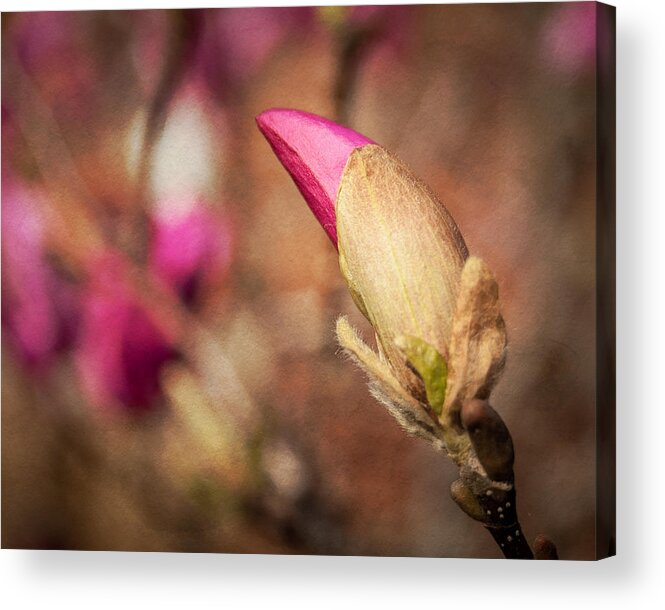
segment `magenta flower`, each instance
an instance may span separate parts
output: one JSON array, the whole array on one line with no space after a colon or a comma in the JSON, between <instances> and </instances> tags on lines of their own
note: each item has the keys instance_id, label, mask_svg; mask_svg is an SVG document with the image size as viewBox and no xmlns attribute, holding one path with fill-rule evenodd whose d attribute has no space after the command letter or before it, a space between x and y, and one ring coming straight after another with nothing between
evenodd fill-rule
<instances>
[{"instance_id":1,"label":"magenta flower","mask_svg":"<svg viewBox=\"0 0 665 610\"><path fill-rule=\"evenodd\" d=\"M232 247L232 235L229 223L221 220L216 216L203 204L187 205L186 213L173 213L157 212L152 219L153 231L149 257L149 266L155 275L180 296L185 303L190 304L195 300L201 286L215 282L219 283L224 277L230 266ZM164 206L164 210L169 210L169 206Z\"/></svg>"},{"instance_id":2,"label":"magenta flower","mask_svg":"<svg viewBox=\"0 0 665 610\"><path fill-rule=\"evenodd\" d=\"M136 412L149 410L157 405L161 394L160 379L163 366L178 355L170 332L156 315L143 304L128 282L126 264L117 253L107 253L96 258L90 266L90 279L82 297L82 317L79 340L75 356L77 367L85 390L94 404L104 407L122 409Z\"/></svg>"},{"instance_id":3,"label":"magenta flower","mask_svg":"<svg viewBox=\"0 0 665 610\"><path fill-rule=\"evenodd\" d=\"M45 225L40 206L40 194L3 176L2 190L2 320L5 336L22 362L32 370L39 371L46 369L57 354L70 345L77 313L73 289L47 264L45 252Z\"/></svg>"},{"instance_id":4,"label":"magenta flower","mask_svg":"<svg viewBox=\"0 0 665 610\"><path fill-rule=\"evenodd\" d=\"M335 210L335 201L340 182L348 159L353 150L374 142L355 131L313 114L291 109L270 109L259 115L256 120L259 128L270 144L277 157L288 171L315 216L333 243L337 248L337 234Z\"/></svg>"}]
</instances>

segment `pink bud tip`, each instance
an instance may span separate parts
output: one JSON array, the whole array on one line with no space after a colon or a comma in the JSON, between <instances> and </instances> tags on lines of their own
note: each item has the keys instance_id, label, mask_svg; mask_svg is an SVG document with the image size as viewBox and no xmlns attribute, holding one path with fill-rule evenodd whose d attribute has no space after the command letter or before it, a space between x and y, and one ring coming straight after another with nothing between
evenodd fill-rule
<instances>
[{"instance_id":1,"label":"pink bud tip","mask_svg":"<svg viewBox=\"0 0 665 610\"><path fill-rule=\"evenodd\" d=\"M335 202L340 181L349 156L353 150L374 142L355 131L313 114L293 109L269 109L260 114L256 119L259 128L270 144L277 157L289 173L312 211L336 247L337 245Z\"/></svg>"}]
</instances>

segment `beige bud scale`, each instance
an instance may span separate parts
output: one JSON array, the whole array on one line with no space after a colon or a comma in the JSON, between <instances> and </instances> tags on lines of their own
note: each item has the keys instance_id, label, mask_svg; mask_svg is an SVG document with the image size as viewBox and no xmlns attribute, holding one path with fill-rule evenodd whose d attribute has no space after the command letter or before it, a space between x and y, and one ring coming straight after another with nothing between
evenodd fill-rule
<instances>
[{"instance_id":1,"label":"beige bud scale","mask_svg":"<svg viewBox=\"0 0 665 610\"><path fill-rule=\"evenodd\" d=\"M355 302L376 331L378 354L367 346L344 318L337 320L337 335L341 346L368 373L372 394L382 402L407 431L427 439L438 448L444 447L458 464L468 461L472 452L468 438L461 426L459 414L463 402L472 398L487 398L502 372L506 349L505 326L499 310L498 287L492 274L481 259L470 257L460 231L448 211L425 184L418 180L402 162L378 145L367 145L353 151L346 164L335 203L340 267ZM417 362L408 346L425 347L418 353L429 356ZM433 362L441 360L448 379L432 379L433 372L441 376L441 366L435 368Z\"/></svg>"}]
</instances>

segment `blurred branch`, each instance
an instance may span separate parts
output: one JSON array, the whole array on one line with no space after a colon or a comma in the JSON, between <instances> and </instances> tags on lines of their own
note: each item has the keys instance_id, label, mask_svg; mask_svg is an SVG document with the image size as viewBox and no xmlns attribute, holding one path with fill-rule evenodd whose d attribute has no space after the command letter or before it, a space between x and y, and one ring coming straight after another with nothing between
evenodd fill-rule
<instances>
[{"instance_id":1,"label":"blurred branch","mask_svg":"<svg viewBox=\"0 0 665 610\"><path fill-rule=\"evenodd\" d=\"M15 119L21 135L27 143L33 156L41 178L46 182L60 181L67 184L69 189L80 199L95 203L95 197L87 187L83 178L78 170L60 127L48 104L43 101L41 93L31 78L22 67L15 55L14 49L9 47L6 52L12 56L3 65L3 84L12 89L12 96L3 96L2 104L11 112L11 116ZM51 158L57 158L59 163L55 164L51 163Z\"/></svg>"},{"instance_id":2,"label":"blurred branch","mask_svg":"<svg viewBox=\"0 0 665 610\"><path fill-rule=\"evenodd\" d=\"M360 69L365 58L374 41L380 35L380 27L378 21L373 21L367 25L346 27L341 25L335 29L335 36L337 49L338 64L333 93L333 99L335 107L336 120L344 124L349 123L350 108L353 98L354 91L360 74Z\"/></svg>"},{"instance_id":3,"label":"blurred branch","mask_svg":"<svg viewBox=\"0 0 665 610\"><path fill-rule=\"evenodd\" d=\"M332 31L337 57L337 68L333 90L333 100L335 108L336 120L344 124L349 123L350 109L362 66L371 50L385 32L387 18L385 11L378 11L365 19L357 20L351 18L350 7L321 7L323 17Z\"/></svg>"},{"instance_id":4,"label":"blurred branch","mask_svg":"<svg viewBox=\"0 0 665 610\"><path fill-rule=\"evenodd\" d=\"M137 174L136 195L137 199L141 204L144 200L147 183L149 177L152 158L152 154L157 137L164 125L170 104L184 77L188 66L192 60L197 47L202 27L203 15L201 11L196 10L182 9L168 12L171 19L171 29L167 46L167 56L154 94L148 108L148 113L139 161L139 166Z\"/></svg>"}]
</instances>

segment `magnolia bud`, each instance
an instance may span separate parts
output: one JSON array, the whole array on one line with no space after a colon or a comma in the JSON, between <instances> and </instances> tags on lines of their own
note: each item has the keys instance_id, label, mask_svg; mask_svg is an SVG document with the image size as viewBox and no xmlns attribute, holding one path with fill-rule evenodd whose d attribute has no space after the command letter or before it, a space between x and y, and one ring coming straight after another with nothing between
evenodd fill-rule
<instances>
[{"instance_id":1,"label":"magnolia bud","mask_svg":"<svg viewBox=\"0 0 665 610\"><path fill-rule=\"evenodd\" d=\"M446 210L426 186L416 179L402 163L380 146L367 145L352 151L342 176L335 207L337 222L340 268L351 291L376 331L385 355L399 381L419 397L421 385L409 366L403 351L396 342L401 336L416 337L433 347L446 359L462 267L467 256L467 249L456 225Z\"/></svg>"},{"instance_id":2,"label":"magnolia bud","mask_svg":"<svg viewBox=\"0 0 665 610\"><path fill-rule=\"evenodd\" d=\"M426 185L416 178L400 160L361 134L317 116L294 110L272 109L259 115L257 123L334 244L338 247L340 268L354 301L376 331L379 355L366 346L343 317L338 321L337 332L340 344L369 375L372 393L383 402L406 429L444 446L458 463L464 462L472 450L469 438L460 421L460 410L467 399L487 397L502 370L505 353L505 330L498 306L498 290L491 272L479 258L469 257L466 245L451 215Z\"/></svg>"}]
</instances>

